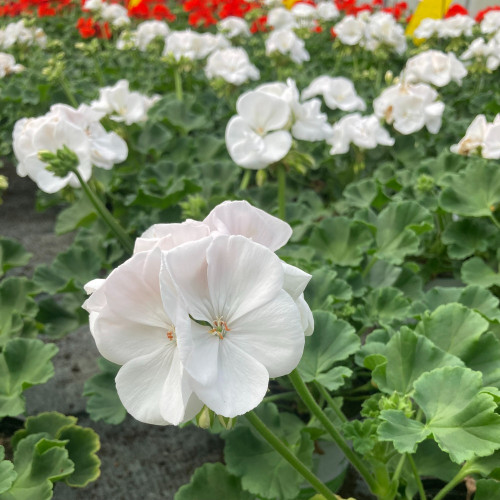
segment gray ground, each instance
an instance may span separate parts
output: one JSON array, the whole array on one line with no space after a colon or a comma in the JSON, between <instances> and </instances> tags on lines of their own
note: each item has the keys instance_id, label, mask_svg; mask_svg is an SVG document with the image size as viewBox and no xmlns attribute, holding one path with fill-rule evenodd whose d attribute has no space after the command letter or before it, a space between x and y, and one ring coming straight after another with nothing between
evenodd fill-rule
<instances>
[{"instance_id":1,"label":"gray ground","mask_svg":"<svg viewBox=\"0 0 500 500\"><path fill-rule=\"evenodd\" d=\"M76 490L59 483L55 485L54 500L171 500L178 488L187 482L195 469L207 461L220 461L222 457L222 443L217 437L194 427L184 428L147 426L129 417L119 427L91 421L85 412L85 399L81 397L84 382L98 371L96 363L98 352L86 327L56 342L60 350L54 360L56 375L46 384L26 390L27 414L32 415L45 411L57 411L78 416L80 425L93 427L101 437L101 478L84 489ZM0 172L8 177L10 186L3 196L4 202L0 207L0 235L18 239L34 256L23 272L30 276L34 267L43 262L49 262L71 242L72 235L56 236L53 231L54 220L57 210L51 210L44 213L36 213L34 209L36 186L27 178L18 178L13 167L5 167Z\"/></svg>"}]
</instances>

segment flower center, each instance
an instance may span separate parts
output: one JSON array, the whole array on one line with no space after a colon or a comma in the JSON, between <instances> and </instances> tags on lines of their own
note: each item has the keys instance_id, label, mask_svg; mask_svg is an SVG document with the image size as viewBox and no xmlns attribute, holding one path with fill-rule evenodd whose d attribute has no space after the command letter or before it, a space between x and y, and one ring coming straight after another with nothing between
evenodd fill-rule
<instances>
[{"instance_id":1,"label":"flower center","mask_svg":"<svg viewBox=\"0 0 500 500\"><path fill-rule=\"evenodd\" d=\"M169 341L177 342L176 341L175 326L171 325L169 325L166 335Z\"/></svg>"},{"instance_id":2,"label":"flower center","mask_svg":"<svg viewBox=\"0 0 500 500\"><path fill-rule=\"evenodd\" d=\"M221 341L230 330L230 329L227 324L223 319L222 317L218 317L213 323L214 327L209 331L210 334L218 336Z\"/></svg>"}]
</instances>

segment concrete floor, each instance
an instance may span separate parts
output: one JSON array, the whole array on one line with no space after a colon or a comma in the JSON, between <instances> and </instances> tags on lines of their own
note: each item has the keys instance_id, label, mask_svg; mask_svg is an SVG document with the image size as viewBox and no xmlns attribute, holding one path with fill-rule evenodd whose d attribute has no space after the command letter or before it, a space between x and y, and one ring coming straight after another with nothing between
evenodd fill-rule
<instances>
[{"instance_id":1,"label":"concrete floor","mask_svg":"<svg viewBox=\"0 0 500 500\"><path fill-rule=\"evenodd\" d=\"M115 426L91 421L85 411L85 399L81 396L84 382L98 371L96 361L98 354L88 329L85 327L56 342L60 350L54 360L56 376L46 384L31 388L25 392L27 403L27 415L35 415L44 411L56 411L77 416L80 425L93 427L100 436L101 448L99 455L102 462L100 480L80 490L70 488L61 483L56 483L53 499L60 500L171 500L179 487L188 482L195 469L206 462L222 461L222 442L215 436L194 427L180 429L173 427L160 427L143 424L129 417L122 424ZM35 266L44 262L49 262L71 242L72 235L56 236L53 231L56 210L50 210L44 213L36 213L34 209L36 186L30 179L17 177L14 167L4 167L0 172L9 178L10 187L3 195L4 202L0 207L0 235L18 239L34 256L28 266L20 271L30 277Z\"/></svg>"}]
</instances>

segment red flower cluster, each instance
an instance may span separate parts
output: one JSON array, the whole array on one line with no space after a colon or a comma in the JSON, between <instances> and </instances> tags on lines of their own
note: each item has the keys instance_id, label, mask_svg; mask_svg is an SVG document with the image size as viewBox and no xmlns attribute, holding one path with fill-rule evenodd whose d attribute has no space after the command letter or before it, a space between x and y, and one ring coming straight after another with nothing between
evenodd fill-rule
<instances>
[{"instance_id":1,"label":"red flower cluster","mask_svg":"<svg viewBox=\"0 0 500 500\"><path fill-rule=\"evenodd\" d=\"M408 9L408 4L404 1L400 1L402 2L397 2L393 7L383 8L382 11L387 12L393 15L393 16L396 20L400 20L405 14Z\"/></svg>"},{"instance_id":2,"label":"red flower cluster","mask_svg":"<svg viewBox=\"0 0 500 500\"><path fill-rule=\"evenodd\" d=\"M383 8L383 0L372 0L370 4L368 2L357 5L357 0L334 0L338 10L343 12L347 15L353 15L355 16L364 11L372 12L379 10L392 14L398 20L402 17L408 8L408 4L404 1L398 2L392 7Z\"/></svg>"},{"instance_id":3,"label":"red flower cluster","mask_svg":"<svg viewBox=\"0 0 500 500\"><path fill-rule=\"evenodd\" d=\"M216 23L221 19L231 16L242 17L251 10L262 7L259 3L245 0L186 0L183 5L184 11L189 13L188 22L191 26L202 26L207 27Z\"/></svg>"},{"instance_id":4,"label":"red flower cluster","mask_svg":"<svg viewBox=\"0 0 500 500\"><path fill-rule=\"evenodd\" d=\"M153 19L162 20L173 21L177 18L164 3L162 0L142 0L139 4L133 7L129 8L129 16L144 19Z\"/></svg>"},{"instance_id":5,"label":"red flower cluster","mask_svg":"<svg viewBox=\"0 0 500 500\"><path fill-rule=\"evenodd\" d=\"M24 13L25 14L36 15L39 17L55 16L68 7L71 7L72 0L20 0L14 1L3 2L0 6L0 17L11 17L18 16Z\"/></svg>"},{"instance_id":6,"label":"red flower cluster","mask_svg":"<svg viewBox=\"0 0 500 500\"><path fill-rule=\"evenodd\" d=\"M467 15L469 14L467 9L462 6L458 4L452 4L448 10L445 15L445 18L448 18L453 17L459 15Z\"/></svg>"},{"instance_id":7,"label":"red flower cluster","mask_svg":"<svg viewBox=\"0 0 500 500\"><path fill-rule=\"evenodd\" d=\"M500 6L490 6L478 12L475 19L478 23L482 21L487 13L492 11L496 11L500 10Z\"/></svg>"},{"instance_id":8,"label":"red flower cluster","mask_svg":"<svg viewBox=\"0 0 500 500\"><path fill-rule=\"evenodd\" d=\"M79 18L76 27L80 33L83 39L95 37L99 38L110 39L112 35L108 22L100 23L95 21L91 18Z\"/></svg>"}]
</instances>

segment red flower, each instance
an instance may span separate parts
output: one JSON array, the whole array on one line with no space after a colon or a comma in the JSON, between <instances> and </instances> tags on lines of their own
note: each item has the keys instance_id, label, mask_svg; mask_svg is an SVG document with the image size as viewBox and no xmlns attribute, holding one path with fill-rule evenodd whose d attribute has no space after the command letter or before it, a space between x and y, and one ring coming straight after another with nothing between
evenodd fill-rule
<instances>
[{"instance_id":1,"label":"red flower","mask_svg":"<svg viewBox=\"0 0 500 500\"><path fill-rule=\"evenodd\" d=\"M448 10L446 13L445 18L448 18L453 17L459 15L468 15L468 10L466 9L462 6L457 4L453 4Z\"/></svg>"},{"instance_id":2,"label":"red flower","mask_svg":"<svg viewBox=\"0 0 500 500\"><path fill-rule=\"evenodd\" d=\"M159 4L157 4L153 9L152 13L154 18L158 20L163 20L163 19L173 22L176 18L176 16L169 10L167 6Z\"/></svg>"},{"instance_id":3,"label":"red flower","mask_svg":"<svg viewBox=\"0 0 500 500\"><path fill-rule=\"evenodd\" d=\"M96 32L92 18L84 19L86 18L79 18L76 26L79 31L82 38L89 38L93 37L96 33Z\"/></svg>"},{"instance_id":4,"label":"red flower","mask_svg":"<svg viewBox=\"0 0 500 500\"><path fill-rule=\"evenodd\" d=\"M485 16L488 12L500 10L500 6L490 6L478 12L476 16L475 21L479 23L483 20Z\"/></svg>"},{"instance_id":5,"label":"red flower","mask_svg":"<svg viewBox=\"0 0 500 500\"><path fill-rule=\"evenodd\" d=\"M253 22L250 28L251 33L262 32L268 31L267 30L267 16L261 16Z\"/></svg>"}]
</instances>

